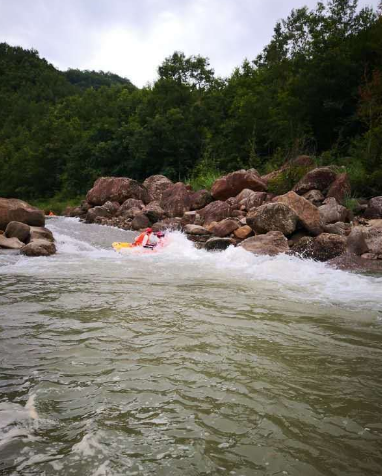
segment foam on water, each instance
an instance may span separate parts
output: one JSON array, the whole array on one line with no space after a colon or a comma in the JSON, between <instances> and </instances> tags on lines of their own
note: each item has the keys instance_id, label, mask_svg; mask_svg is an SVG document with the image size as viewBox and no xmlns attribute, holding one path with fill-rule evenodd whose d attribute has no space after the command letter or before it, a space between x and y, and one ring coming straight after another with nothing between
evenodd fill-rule
<instances>
[{"instance_id":1,"label":"foam on water","mask_svg":"<svg viewBox=\"0 0 382 476\"><path fill-rule=\"evenodd\" d=\"M78 272L84 274L99 273L103 275L128 272L131 277L136 272L166 274L181 277L185 279L203 278L212 281L217 280L231 282L235 280L257 289L262 286L273 286L274 291L282 298L332 305L343 305L350 308L377 310L382 310L382 278L377 276L367 276L334 269L325 264L286 255L280 255L273 257L255 255L239 247L231 247L222 252L210 252L199 250L180 232L171 232L166 237L167 245L156 252L136 250L123 254L115 252L111 247L112 241L132 241L135 234L114 228L96 225L85 225L74 219L60 218L48 224L56 239L58 253L51 257L29 258L12 255L12 259L8 256L0 264L0 273L54 276L56 274L67 274Z\"/></svg>"},{"instance_id":2,"label":"foam on water","mask_svg":"<svg viewBox=\"0 0 382 476\"><path fill-rule=\"evenodd\" d=\"M334 270L327 265L290 256L257 256L233 246L222 252L199 251L180 231L167 234L168 245L158 252L116 253L111 247L112 241L132 241L135 234L114 228L82 224L76 219L58 219L47 222L56 239L58 253L50 257L28 258L13 254L0 255L0 286L2 293L3 398L0 404L0 468L22 474L86 474L96 476L154 474L246 474L339 474L353 469L359 474L380 474L367 471L380 463L380 427L372 425L380 420L380 326L377 319L382 307L382 278Z\"/></svg>"},{"instance_id":3,"label":"foam on water","mask_svg":"<svg viewBox=\"0 0 382 476\"><path fill-rule=\"evenodd\" d=\"M31 441L37 438L32 434L38 427L38 414L35 405L36 394L31 394L29 397L25 407L16 403L4 402L0 403L0 449L15 440L20 439Z\"/></svg>"}]
</instances>

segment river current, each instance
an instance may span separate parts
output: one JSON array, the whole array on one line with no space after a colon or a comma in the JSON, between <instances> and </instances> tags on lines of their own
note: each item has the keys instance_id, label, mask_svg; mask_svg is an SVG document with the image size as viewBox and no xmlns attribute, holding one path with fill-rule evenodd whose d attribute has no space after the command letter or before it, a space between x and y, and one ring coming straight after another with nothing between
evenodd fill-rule
<instances>
[{"instance_id":1,"label":"river current","mask_svg":"<svg viewBox=\"0 0 382 476\"><path fill-rule=\"evenodd\" d=\"M198 250L179 232L170 233L168 246L158 253L120 255L111 249L112 241L132 241L134 234L114 228L81 224L77 219L53 218L46 221L57 241L58 253L51 257L29 258L8 252L0 254L0 475L56 475L101 476L156 475L160 476L249 475L341 476L382 475L382 277L334 270L324 264L286 256L255 256L238 247L213 253Z\"/></svg>"}]
</instances>

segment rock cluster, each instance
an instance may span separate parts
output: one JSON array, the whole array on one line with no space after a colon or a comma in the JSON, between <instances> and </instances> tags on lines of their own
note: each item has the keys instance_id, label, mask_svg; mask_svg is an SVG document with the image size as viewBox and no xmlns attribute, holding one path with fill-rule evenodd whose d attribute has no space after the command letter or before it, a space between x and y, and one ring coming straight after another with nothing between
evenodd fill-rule
<instances>
[{"instance_id":1,"label":"rock cluster","mask_svg":"<svg viewBox=\"0 0 382 476\"><path fill-rule=\"evenodd\" d=\"M290 192L277 196L268 192L268 183L287 169L285 167L263 177L254 169L237 171L220 178L213 185L211 191L203 190L195 192L182 182L174 183L162 175L151 176L142 184L127 178L104 177L97 180L84 201L79 207L65 211L68 216L78 216L86 222L117 226L127 230L140 230L149 226L155 230L174 229L182 230L197 247L209 250L222 250L232 245L241 247L256 254L267 254L290 253L321 261L328 261L345 254L350 254L371 260L382 260L382 197L376 197L368 201L360 201L357 218L342 204L352 191L346 173L337 173L333 167L312 167L313 161L305 155L295 159L294 163L303 165L308 171L293 187Z\"/></svg>"},{"instance_id":2,"label":"rock cluster","mask_svg":"<svg viewBox=\"0 0 382 476\"><path fill-rule=\"evenodd\" d=\"M0 198L0 249L7 250L19 250L20 253L29 256L48 256L56 253L56 248L54 242L54 238L50 230L45 227L45 217L44 212L20 200Z\"/></svg>"}]
</instances>

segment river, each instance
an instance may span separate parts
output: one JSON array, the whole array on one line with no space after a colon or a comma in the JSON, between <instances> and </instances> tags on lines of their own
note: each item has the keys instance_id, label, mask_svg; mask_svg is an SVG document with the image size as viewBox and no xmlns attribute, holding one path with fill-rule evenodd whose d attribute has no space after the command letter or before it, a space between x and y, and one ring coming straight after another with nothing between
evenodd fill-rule
<instances>
[{"instance_id":1,"label":"river","mask_svg":"<svg viewBox=\"0 0 382 476\"><path fill-rule=\"evenodd\" d=\"M81 224L76 218L53 218L46 221L57 240L58 253L52 257L28 258L11 253L0 253L0 475L76 475L80 476L151 475L165 476L222 475L292 475L297 476L382 475L382 276L357 274L331 269L326 264L285 256L271 257L255 256L238 247L214 253L197 250L179 231L168 235L169 245L159 253L120 255L110 248L112 241L131 241L134 234L115 228Z\"/></svg>"}]
</instances>

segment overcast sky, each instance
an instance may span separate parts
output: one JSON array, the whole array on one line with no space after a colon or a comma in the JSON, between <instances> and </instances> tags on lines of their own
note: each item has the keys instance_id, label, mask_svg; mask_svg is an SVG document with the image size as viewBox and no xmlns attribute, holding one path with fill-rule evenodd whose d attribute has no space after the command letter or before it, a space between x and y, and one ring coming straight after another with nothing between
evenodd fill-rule
<instances>
[{"instance_id":1,"label":"overcast sky","mask_svg":"<svg viewBox=\"0 0 382 476\"><path fill-rule=\"evenodd\" d=\"M286 17L292 9L307 5L310 9L316 6L318 0L0 0L0 42L37 49L40 55L60 69L74 68L110 71L128 78L139 87L156 79L156 69L165 58L177 50L183 51L186 55L197 54L208 57L217 75L226 76L246 58L253 59L271 39L276 21ZM369 5L376 8L380 0L359 0L359 6Z\"/></svg>"}]
</instances>

